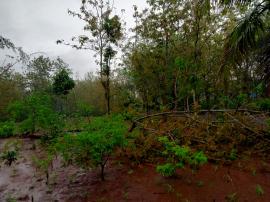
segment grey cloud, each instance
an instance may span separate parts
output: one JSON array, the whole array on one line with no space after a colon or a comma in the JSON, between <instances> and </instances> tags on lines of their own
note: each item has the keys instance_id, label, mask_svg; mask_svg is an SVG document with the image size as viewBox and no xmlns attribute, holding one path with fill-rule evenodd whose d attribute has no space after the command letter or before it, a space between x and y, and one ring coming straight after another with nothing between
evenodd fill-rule
<instances>
[{"instance_id":1,"label":"grey cloud","mask_svg":"<svg viewBox=\"0 0 270 202\"><path fill-rule=\"evenodd\" d=\"M75 11L79 9L81 0L0 0L0 34L10 39L18 46L22 46L27 53L40 52L45 52L49 56L55 58L59 56L65 60L68 63L75 73L79 73L81 77L88 71L96 71L97 67L94 61L93 53L85 51L78 51L66 46L56 44L55 41L59 39L69 40L73 36L82 34L83 23L78 19L72 17L67 14L67 9L75 10ZM124 19L127 23L130 27L134 24L132 19L133 11L132 6L135 4L142 8L146 6L146 0L115 0L115 6L119 13L121 9L125 9Z\"/></svg>"}]
</instances>

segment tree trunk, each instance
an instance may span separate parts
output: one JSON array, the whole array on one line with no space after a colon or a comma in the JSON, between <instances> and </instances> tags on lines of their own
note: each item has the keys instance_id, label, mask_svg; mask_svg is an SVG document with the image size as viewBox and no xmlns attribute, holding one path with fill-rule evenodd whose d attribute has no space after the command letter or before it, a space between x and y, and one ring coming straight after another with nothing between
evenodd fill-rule
<instances>
[{"instance_id":1,"label":"tree trunk","mask_svg":"<svg viewBox=\"0 0 270 202\"><path fill-rule=\"evenodd\" d=\"M205 91L206 103L207 110L210 110L210 95L208 89L209 88L205 88Z\"/></svg>"},{"instance_id":2,"label":"tree trunk","mask_svg":"<svg viewBox=\"0 0 270 202\"><path fill-rule=\"evenodd\" d=\"M101 180L104 181L105 181L104 171L105 165L106 164L102 164L100 165L101 167Z\"/></svg>"},{"instance_id":3,"label":"tree trunk","mask_svg":"<svg viewBox=\"0 0 270 202\"><path fill-rule=\"evenodd\" d=\"M49 183L49 171L47 169L45 173L46 175L46 185L50 184Z\"/></svg>"},{"instance_id":4,"label":"tree trunk","mask_svg":"<svg viewBox=\"0 0 270 202\"><path fill-rule=\"evenodd\" d=\"M107 78L107 84L106 88L108 89L106 89L107 93L107 114L109 115L111 111L110 104L110 81L108 76Z\"/></svg>"},{"instance_id":5,"label":"tree trunk","mask_svg":"<svg viewBox=\"0 0 270 202\"><path fill-rule=\"evenodd\" d=\"M189 106L189 97L187 95L186 100L186 105L187 109L186 109L188 113L190 111Z\"/></svg>"},{"instance_id":6,"label":"tree trunk","mask_svg":"<svg viewBox=\"0 0 270 202\"><path fill-rule=\"evenodd\" d=\"M178 102L177 87L177 76L175 76L174 85L174 110L176 111L178 107Z\"/></svg>"},{"instance_id":7,"label":"tree trunk","mask_svg":"<svg viewBox=\"0 0 270 202\"><path fill-rule=\"evenodd\" d=\"M192 91L193 102L194 108L196 104L196 96L194 88Z\"/></svg>"}]
</instances>

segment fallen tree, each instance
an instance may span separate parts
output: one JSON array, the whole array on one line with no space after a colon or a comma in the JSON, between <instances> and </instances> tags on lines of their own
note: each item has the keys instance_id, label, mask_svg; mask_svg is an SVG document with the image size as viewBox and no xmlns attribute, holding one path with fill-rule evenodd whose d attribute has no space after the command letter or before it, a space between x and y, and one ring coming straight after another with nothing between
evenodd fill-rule
<instances>
[{"instance_id":1,"label":"fallen tree","mask_svg":"<svg viewBox=\"0 0 270 202\"><path fill-rule=\"evenodd\" d=\"M172 140L177 142L182 145L188 145L195 149L204 150L210 160L229 162L235 158L240 158L245 156L256 155L268 157L268 152L270 149L270 142L269 127L267 122L269 115L269 113L261 111L255 111L243 109L234 110L228 109L221 109L219 110L202 110L194 112L182 111L174 111L151 114L134 119L132 125L129 130L130 132L137 128L138 128L146 135L154 135L158 137L166 135Z\"/></svg>"}]
</instances>

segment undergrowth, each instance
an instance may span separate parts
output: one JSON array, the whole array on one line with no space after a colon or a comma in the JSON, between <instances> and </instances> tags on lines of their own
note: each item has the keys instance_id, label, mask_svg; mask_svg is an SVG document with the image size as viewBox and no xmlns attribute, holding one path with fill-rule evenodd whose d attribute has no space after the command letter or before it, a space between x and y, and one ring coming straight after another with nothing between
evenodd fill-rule
<instances>
[{"instance_id":1,"label":"undergrowth","mask_svg":"<svg viewBox=\"0 0 270 202\"><path fill-rule=\"evenodd\" d=\"M162 153L163 155L166 159L166 163L161 165L157 165L157 172L167 177L172 176L175 174L177 168L183 168L187 164L191 166L196 169L200 168L199 167L207 162L207 158L202 151L196 152L192 152L192 151L189 147L185 146L180 146L175 143L175 141L170 141L167 136L163 136L158 138L159 141L163 144L165 149Z\"/></svg>"}]
</instances>

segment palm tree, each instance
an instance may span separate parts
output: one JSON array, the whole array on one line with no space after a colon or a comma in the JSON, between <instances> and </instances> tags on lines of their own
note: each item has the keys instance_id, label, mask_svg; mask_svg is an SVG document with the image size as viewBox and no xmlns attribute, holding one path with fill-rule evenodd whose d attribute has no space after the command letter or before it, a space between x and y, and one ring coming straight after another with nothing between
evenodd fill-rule
<instances>
[{"instance_id":1,"label":"palm tree","mask_svg":"<svg viewBox=\"0 0 270 202\"><path fill-rule=\"evenodd\" d=\"M238 57L247 56L251 51L255 49L262 48L260 42L264 41L269 32L269 25L270 25L268 21L270 17L270 0L222 0L223 3L228 5L239 4L246 4L250 5L250 9L244 17L240 19L237 25L232 32L228 38L226 46L228 53L236 55Z\"/></svg>"},{"instance_id":2,"label":"palm tree","mask_svg":"<svg viewBox=\"0 0 270 202\"><path fill-rule=\"evenodd\" d=\"M247 5L248 11L246 15L241 19L239 20L237 25L229 36L225 45L225 56L226 60L231 59L235 62L240 62L247 57L252 53L254 54L260 68L262 68L264 72L264 81L266 88L269 93L265 93L270 95L270 70L269 66L270 62L270 0L221 0L222 4L227 6L240 5Z\"/></svg>"}]
</instances>

